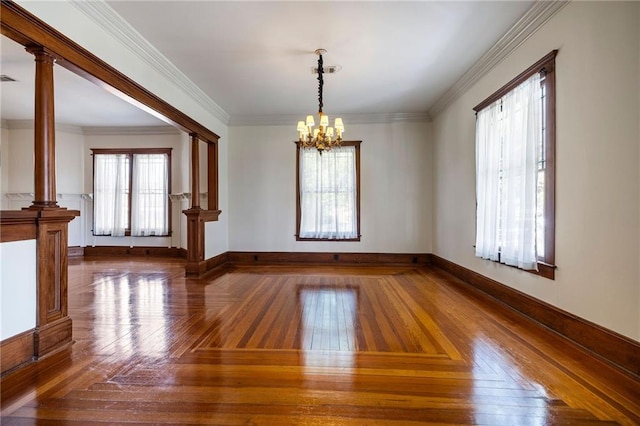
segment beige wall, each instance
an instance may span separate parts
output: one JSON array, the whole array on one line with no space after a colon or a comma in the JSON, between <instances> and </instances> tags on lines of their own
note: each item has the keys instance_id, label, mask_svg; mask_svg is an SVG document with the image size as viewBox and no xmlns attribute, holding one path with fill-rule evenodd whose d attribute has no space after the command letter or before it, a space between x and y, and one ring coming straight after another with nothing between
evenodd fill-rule
<instances>
[{"instance_id":1,"label":"beige wall","mask_svg":"<svg viewBox=\"0 0 640 426\"><path fill-rule=\"evenodd\" d=\"M361 242L295 242L296 207L295 199L296 165L295 126L256 126L230 127L229 179L230 185L230 251L285 251L423 253L431 252L432 172L431 168L432 150L429 138L430 125L426 123L400 122L373 124L352 124L344 122L347 127L346 140L361 140Z\"/></svg>"},{"instance_id":2,"label":"beige wall","mask_svg":"<svg viewBox=\"0 0 640 426\"><path fill-rule=\"evenodd\" d=\"M434 135L435 175L434 253L561 308L632 338L640 340L640 276L638 268L640 233L639 187L640 103L640 3L574 2L564 8L520 47L435 118L433 123ZM558 266L555 282L474 257L475 207L474 106L552 49L560 49L556 60L557 88L556 262Z\"/></svg>"}]
</instances>

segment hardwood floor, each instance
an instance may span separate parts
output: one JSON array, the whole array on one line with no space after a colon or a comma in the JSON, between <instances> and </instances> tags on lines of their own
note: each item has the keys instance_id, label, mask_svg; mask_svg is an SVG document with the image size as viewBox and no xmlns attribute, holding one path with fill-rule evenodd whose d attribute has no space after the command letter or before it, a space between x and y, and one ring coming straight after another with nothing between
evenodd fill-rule
<instances>
[{"instance_id":1,"label":"hardwood floor","mask_svg":"<svg viewBox=\"0 0 640 426\"><path fill-rule=\"evenodd\" d=\"M134 259L98 258L85 261L69 260L69 311L73 320L75 344L70 348L1 378L2 424L214 424L395 425L424 424L543 425L640 424L640 382L616 370L577 347L479 293L463 289L455 278L434 267L366 267L234 266L205 279L184 278L184 261L177 259Z\"/></svg>"}]
</instances>

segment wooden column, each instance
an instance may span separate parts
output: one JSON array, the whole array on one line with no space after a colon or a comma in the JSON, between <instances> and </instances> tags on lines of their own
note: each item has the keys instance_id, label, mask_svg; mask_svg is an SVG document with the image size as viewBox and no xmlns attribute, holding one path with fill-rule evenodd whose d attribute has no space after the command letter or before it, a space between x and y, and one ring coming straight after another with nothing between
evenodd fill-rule
<instances>
[{"instance_id":1,"label":"wooden column","mask_svg":"<svg viewBox=\"0 0 640 426\"><path fill-rule=\"evenodd\" d=\"M58 207L56 200L55 163L55 125L54 102L54 86L53 73L54 57L43 47L26 49L35 56L35 105L34 128L34 200L31 206L37 209L54 207Z\"/></svg>"},{"instance_id":2,"label":"wooden column","mask_svg":"<svg viewBox=\"0 0 640 426\"><path fill-rule=\"evenodd\" d=\"M201 210L200 203L199 164L199 139L197 133L191 133L191 207L183 212L187 217L187 263L185 268L187 275L199 275L200 266L204 260L204 224L200 217Z\"/></svg>"},{"instance_id":3,"label":"wooden column","mask_svg":"<svg viewBox=\"0 0 640 426\"><path fill-rule=\"evenodd\" d=\"M191 208L182 211L187 217L187 263L185 267L186 276L195 276L203 274L207 269L207 263L205 257L205 222L218 220L220 210L203 210L200 206L200 189L199 176L200 172L199 163L199 139L197 134L191 132L191 189L192 193L191 202ZM217 181L215 186L211 187L211 165L209 165L208 175L210 188L214 189L215 193L209 192L209 206L211 206L211 198L215 198L217 206ZM216 156L216 151L208 150L208 158L210 159L212 155ZM214 144L209 143L209 147ZM217 178L217 170L215 175Z\"/></svg>"},{"instance_id":4,"label":"wooden column","mask_svg":"<svg viewBox=\"0 0 640 426\"><path fill-rule=\"evenodd\" d=\"M200 199L199 170L199 139L197 134L192 133L190 134L191 140L191 191L192 195L191 200L191 209L200 209Z\"/></svg>"},{"instance_id":5,"label":"wooden column","mask_svg":"<svg viewBox=\"0 0 640 426\"><path fill-rule=\"evenodd\" d=\"M208 210L218 210L218 143L213 143L209 142L208 145L208 183Z\"/></svg>"},{"instance_id":6,"label":"wooden column","mask_svg":"<svg viewBox=\"0 0 640 426\"><path fill-rule=\"evenodd\" d=\"M33 331L33 357L36 359L72 343L72 322L67 311L67 275L68 223L81 213L77 211L59 207L56 200L54 84L53 74L54 58L51 52L42 47L30 47L26 50L35 56L34 166L34 202L25 210L36 211L35 223L36 255L36 292L37 296L36 327Z\"/></svg>"}]
</instances>

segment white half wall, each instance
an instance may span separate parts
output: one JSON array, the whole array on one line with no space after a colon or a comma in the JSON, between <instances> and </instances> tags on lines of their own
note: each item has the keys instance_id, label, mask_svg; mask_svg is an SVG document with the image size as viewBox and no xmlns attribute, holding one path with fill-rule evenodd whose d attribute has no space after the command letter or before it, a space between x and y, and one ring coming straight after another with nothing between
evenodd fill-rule
<instances>
[{"instance_id":1,"label":"white half wall","mask_svg":"<svg viewBox=\"0 0 640 426\"><path fill-rule=\"evenodd\" d=\"M640 275L638 267L640 252L640 163L639 159L640 131L640 2L571 2L508 57L433 119L435 179L434 250L435 254L560 308L636 340L640 340ZM554 281L475 257L473 248L475 236L475 117L472 108L553 49L560 49L556 61L557 94L556 263L558 267Z\"/></svg>"},{"instance_id":2,"label":"white half wall","mask_svg":"<svg viewBox=\"0 0 640 426\"><path fill-rule=\"evenodd\" d=\"M347 124L346 140L361 140L361 242L297 242L295 237L296 215L296 147L293 142L297 137L294 123L290 126L230 126L229 163L230 208L229 221L229 251L282 251L404 253L430 253L432 248L432 149L429 123L395 122L376 124Z\"/></svg>"},{"instance_id":3,"label":"white half wall","mask_svg":"<svg viewBox=\"0 0 640 426\"><path fill-rule=\"evenodd\" d=\"M0 341L34 328L36 323L36 239L20 241L1 243L0 248Z\"/></svg>"}]
</instances>

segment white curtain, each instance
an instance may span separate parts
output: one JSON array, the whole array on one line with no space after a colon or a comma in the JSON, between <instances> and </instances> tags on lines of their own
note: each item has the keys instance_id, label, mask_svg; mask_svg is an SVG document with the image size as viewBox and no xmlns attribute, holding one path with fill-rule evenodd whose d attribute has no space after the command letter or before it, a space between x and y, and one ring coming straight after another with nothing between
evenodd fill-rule
<instances>
[{"instance_id":1,"label":"white curtain","mask_svg":"<svg viewBox=\"0 0 640 426\"><path fill-rule=\"evenodd\" d=\"M128 197L129 175L129 162L126 154L94 154L94 235L124 236L128 223Z\"/></svg>"},{"instance_id":2,"label":"white curtain","mask_svg":"<svg viewBox=\"0 0 640 426\"><path fill-rule=\"evenodd\" d=\"M536 238L536 203L538 151L542 136L541 96L540 77L537 73L500 99L477 113L476 128L477 217L476 230L476 256L527 269L537 269Z\"/></svg>"},{"instance_id":3,"label":"white curtain","mask_svg":"<svg viewBox=\"0 0 640 426\"><path fill-rule=\"evenodd\" d=\"M134 154L133 163L131 232L131 236L159 236L168 234L168 220L167 216L169 195L168 180L168 154Z\"/></svg>"},{"instance_id":4,"label":"white curtain","mask_svg":"<svg viewBox=\"0 0 640 426\"><path fill-rule=\"evenodd\" d=\"M344 239L357 238L357 196L355 147L350 146L333 149L320 155L316 150L300 149L300 195L301 215L300 238Z\"/></svg>"}]
</instances>

